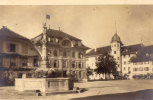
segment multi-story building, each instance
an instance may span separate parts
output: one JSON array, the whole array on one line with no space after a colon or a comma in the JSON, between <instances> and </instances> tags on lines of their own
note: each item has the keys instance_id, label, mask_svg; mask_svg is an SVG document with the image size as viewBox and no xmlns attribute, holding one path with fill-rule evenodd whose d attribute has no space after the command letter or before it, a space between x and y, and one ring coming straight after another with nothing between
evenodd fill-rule
<instances>
[{"instance_id":1,"label":"multi-story building","mask_svg":"<svg viewBox=\"0 0 153 100\"><path fill-rule=\"evenodd\" d=\"M142 44L136 44L132 45L124 46L120 39L120 37L116 34L112 37L111 44L111 45L90 50L91 51L87 53L87 67L89 67L95 69L96 67L94 63L96 63L96 60L98 56L102 55L107 52L107 53L111 54L114 58L117 64L117 70L120 74L121 75L125 75L125 74L129 76L129 78L131 78L135 75L151 73L153 73L152 64L153 46L145 46ZM92 65L90 59L95 59L93 60L92 61ZM92 75L93 77L98 75ZM100 77L98 78L104 78L102 77L104 76Z\"/></svg>"},{"instance_id":2,"label":"multi-story building","mask_svg":"<svg viewBox=\"0 0 153 100\"><path fill-rule=\"evenodd\" d=\"M12 68L28 68L37 67L39 66L39 62L40 56L39 54L32 43L31 42L30 40L14 32L5 26L3 26L0 30L0 68L9 68L7 69Z\"/></svg>"},{"instance_id":3,"label":"multi-story building","mask_svg":"<svg viewBox=\"0 0 153 100\"><path fill-rule=\"evenodd\" d=\"M47 66L48 68L52 68L55 70L57 70L62 71L63 75L63 76L67 76L68 72L76 76L75 77L79 80L86 79L86 50L89 48L82 44L81 40L66 33L59 30L47 29L47 27L45 33L43 33L39 35L32 39L32 40L34 44L38 50L39 52L43 52L42 48L44 39L46 40L46 47L43 49L46 49L46 51L45 53L47 57ZM43 66L43 61L42 64Z\"/></svg>"}]
</instances>

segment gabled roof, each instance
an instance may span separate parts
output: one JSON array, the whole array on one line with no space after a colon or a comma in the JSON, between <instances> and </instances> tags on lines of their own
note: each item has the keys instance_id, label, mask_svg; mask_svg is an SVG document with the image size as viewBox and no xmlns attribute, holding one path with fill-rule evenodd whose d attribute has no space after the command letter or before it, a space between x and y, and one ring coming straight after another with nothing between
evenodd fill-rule
<instances>
[{"instance_id":1,"label":"gabled roof","mask_svg":"<svg viewBox=\"0 0 153 100\"><path fill-rule=\"evenodd\" d=\"M76 40L81 41L81 40L77 38L66 33L61 31L52 29L48 29L47 32L48 37L49 36L62 38L65 37L67 37L72 40Z\"/></svg>"},{"instance_id":2,"label":"gabled roof","mask_svg":"<svg viewBox=\"0 0 153 100\"><path fill-rule=\"evenodd\" d=\"M71 40L73 40L81 42L81 40L75 37L61 31L52 29L48 29L47 32L47 36L50 37L55 37L60 39L67 38ZM43 38L43 33L40 34L34 38L30 40L34 43L41 44L42 36ZM81 43L81 45L74 45L73 49L74 48L87 49L88 49L90 48ZM60 44L55 44L58 45Z\"/></svg>"},{"instance_id":3,"label":"gabled roof","mask_svg":"<svg viewBox=\"0 0 153 100\"><path fill-rule=\"evenodd\" d=\"M131 54L138 52L143 46L142 44L137 44L133 45L125 46L121 47L121 53L122 55ZM102 47L94 49L93 49L87 53L88 56L92 56L97 55L108 53L111 51L111 46L104 46L106 47Z\"/></svg>"},{"instance_id":4,"label":"gabled roof","mask_svg":"<svg viewBox=\"0 0 153 100\"><path fill-rule=\"evenodd\" d=\"M129 60L131 60L131 62L136 62L147 61L151 61L149 60L153 61L153 45L149 45L151 46L146 46L140 49L136 56L137 57L133 57Z\"/></svg>"},{"instance_id":5,"label":"gabled roof","mask_svg":"<svg viewBox=\"0 0 153 100\"><path fill-rule=\"evenodd\" d=\"M15 32L11 30L5 26L3 26L0 30L0 38L7 39L5 38L10 38L19 39L30 40L26 38L27 37L22 36Z\"/></svg>"},{"instance_id":6,"label":"gabled roof","mask_svg":"<svg viewBox=\"0 0 153 100\"><path fill-rule=\"evenodd\" d=\"M111 50L111 46L106 46L104 47L97 48L95 49L97 50L93 49L89 52L88 51L87 56L91 56L103 54L107 53Z\"/></svg>"},{"instance_id":7,"label":"gabled roof","mask_svg":"<svg viewBox=\"0 0 153 100\"><path fill-rule=\"evenodd\" d=\"M67 37L71 40L74 40L81 41L81 40L77 38L66 33L61 31L52 29L48 29L47 32L47 36L61 38ZM37 36L32 39L33 40L40 36L42 36L42 32L41 34Z\"/></svg>"},{"instance_id":8,"label":"gabled roof","mask_svg":"<svg viewBox=\"0 0 153 100\"><path fill-rule=\"evenodd\" d=\"M125 46L121 47L121 54L125 55L128 54L132 54L138 52L143 46L143 44L137 44L133 45Z\"/></svg>"}]
</instances>

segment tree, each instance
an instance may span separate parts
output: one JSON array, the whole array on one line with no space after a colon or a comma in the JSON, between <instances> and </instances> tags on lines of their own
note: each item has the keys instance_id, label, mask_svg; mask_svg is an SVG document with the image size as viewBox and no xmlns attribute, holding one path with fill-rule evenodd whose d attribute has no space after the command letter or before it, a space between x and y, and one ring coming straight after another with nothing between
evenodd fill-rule
<instances>
[{"instance_id":1,"label":"tree","mask_svg":"<svg viewBox=\"0 0 153 100\"><path fill-rule=\"evenodd\" d=\"M89 81L89 76L92 75L93 75L93 68L92 70L89 66L86 70L87 70L87 77Z\"/></svg>"},{"instance_id":2,"label":"tree","mask_svg":"<svg viewBox=\"0 0 153 100\"><path fill-rule=\"evenodd\" d=\"M99 74L104 74L105 75L105 79L107 79L106 75L108 75L113 74L117 72L116 62L114 58L112 57L114 56L112 56L107 53L105 54L104 54L100 56L99 57L97 62L96 63L97 68L94 70Z\"/></svg>"}]
</instances>

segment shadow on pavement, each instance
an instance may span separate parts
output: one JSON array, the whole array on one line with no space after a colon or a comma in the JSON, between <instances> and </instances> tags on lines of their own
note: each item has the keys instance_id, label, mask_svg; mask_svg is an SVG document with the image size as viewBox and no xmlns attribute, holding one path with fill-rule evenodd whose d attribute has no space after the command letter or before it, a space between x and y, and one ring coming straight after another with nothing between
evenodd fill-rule
<instances>
[{"instance_id":1,"label":"shadow on pavement","mask_svg":"<svg viewBox=\"0 0 153 100\"><path fill-rule=\"evenodd\" d=\"M89 97L75 98L70 100L153 100L153 89L146 89L148 90L144 90L133 92L122 93L114 94L100 95L90 96Z\"/></svg>"}]
</instances>

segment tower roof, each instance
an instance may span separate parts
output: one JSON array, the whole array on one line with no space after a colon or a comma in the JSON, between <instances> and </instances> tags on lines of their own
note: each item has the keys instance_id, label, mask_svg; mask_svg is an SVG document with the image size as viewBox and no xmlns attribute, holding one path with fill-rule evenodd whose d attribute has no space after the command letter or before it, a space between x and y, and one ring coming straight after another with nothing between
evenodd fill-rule
<instances>
[{"instance_id":1,"label":"tower roof","mask_svg":"<svg viewBox=\"0 0 153 100\"><path fill-rule=\"evenodd\" d=\"M116 32L112 38L111 43L114 42L121 42L120 38Z\"/></svg>"}]
</instances>

